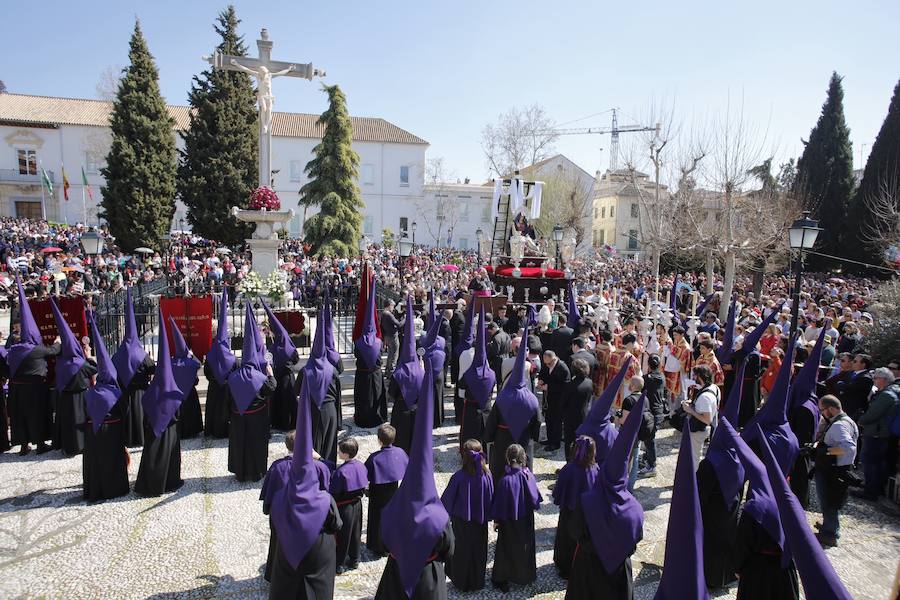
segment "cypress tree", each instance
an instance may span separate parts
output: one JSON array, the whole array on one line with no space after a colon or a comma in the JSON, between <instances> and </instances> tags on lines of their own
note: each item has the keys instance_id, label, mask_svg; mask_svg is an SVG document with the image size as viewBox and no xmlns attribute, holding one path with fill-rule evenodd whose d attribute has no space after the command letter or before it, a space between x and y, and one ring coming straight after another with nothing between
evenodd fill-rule
<instances>
[{"instance_id":1,"label":"cypress tree","mask_svg":"<svg viewBox=\"0 0 900 600\"><path fill-rule=\"evenodd\" d=\"M258 143L258 120L255 94L249 74L210 68L194 77L189 99L192 109L189 129L181 134L184 141L184 150L180 151L177 188L180 197L188 209L188 220L196 234L230 244L236 244L250 235L253 226L236 220L230 213L231 206L247 207L251 193L257 184ZM247 50L243 38L237 34L238 19L232 5L219 14L214 29L223 39L216 49L225 54L245 57Z\"/></svg>"},{"instance_id":2,"label":"cypress tree","mask_svg":"<svg viewBox=\"0 0 900 600\"><path fill-rule=\"evenodd\" d=\"M106 160L107 166L100 171L106 179L102 188L101 217L106 220L120 247L129 251L141 246L159 248L162 235L168 231L175 208L176 150L174 132L174 120L170 117L158 86L158 71L150 53L138 22L136 22L130 45L129 55L130 63L119 83L110 118L112 137L111 147Z\"/></svg>"},{"instance_id":3,"label":"cypress tree","mask_svg":"<svg viewBox=\"0 0 900 600\"><path fill-rule=\"evenodd\" d=\"M360 212L364 205L357 184L359 156L352 148L352 124L346 106L346 97L338 86L322 86L329 97L329 107L320 117L317 122L324 125L325 130L322 141L313 150L315 157L306 165L305 170L311 180L300 189L300 205L306 207L319 206L321 210L304 224L306 240L317 255L346 257L356 252L361 231L362 216Z\"/></svg>"},{"instance_id":4,"label":"cypress tree","mask_svg":"<svg viewBox=\"0 0 900 600\"><path fill-rule=\"evenodd\" d=\"M850 240L850 247L855 250L858 258L863 261L875 264L883 263L884 242L880 239L872 240L894 224L885 221L883 212L880 218L873 213L871 203L877 198L882 202L888 202L891 191L894 195L894 213L900 212L900 197L897 193L900 182L900 81L894 89L887 115L874 142L864 170L862 179L852 202L850 225L855 239Z\"/></svg>"},{"instance_id":5,"label":"cypress tree","mask_svg":"<svg viewBox=\"0 0 900 600\"><path fill-rule=\"evenodd\" d=\"M811 132L803 153L797 164L796 191L804 201L805 206L819 222L819 226L824 230L818 236L817 250L827 254L845 256L846 226L847 209L854 185L852 169L852 148L849 137L850 132L844 119L842 79L835 71L831 77L825 102L817 123ZM834 262L810 255L812 265L823 268Z\"/></svg>"}]
</instances>

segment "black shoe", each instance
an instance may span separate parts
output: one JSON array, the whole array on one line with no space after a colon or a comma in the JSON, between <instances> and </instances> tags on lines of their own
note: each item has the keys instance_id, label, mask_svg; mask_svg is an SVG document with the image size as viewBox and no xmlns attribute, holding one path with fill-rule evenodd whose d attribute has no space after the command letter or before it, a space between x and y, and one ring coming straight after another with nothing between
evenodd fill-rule
<instances>
[{"instance_id":1,"label":"black shoe","mask_svg":"<svg viewBox=\"0 0 900 600\"><path fill-rule=\"evenodd\" d=\"M37 450L37 454L43 454L51 451L52 450L51 446L50 446L45 443L42 443L38 445Z\"/></svg>"},{"instance_id":2,"label":"black shoe","mask_svg":"<svg viewBox=\"0 0 900 600\"><path fill-rule=\"evenodd\" d=\"M510 589L509 582L496 582L492 581L493 587L499 590L504 593L508 593Z\"/></svg>"},{"instance_id":3,"label":"black shoe","mask_svg":"<svg viewBox=\"0 0 900 600\"><path fill-rule=\"evenodd\" d=\"M23 444L21 447L19 454L21 456L25 456L27 455L31 452L31 448L29 444Z\"/></svg>"},{"instance_id":4,"label":"black shoe","mask_svg":"<svg viewBox=\"0 0 900 600\"><path fill-rule=\"evenodd\" d=\"M336 571L336 575L343 575L346 570L346 569L342 564L341 566L337 566Z\"/></svg>"},{"instance_id":5,"label":"black shoe","mask_svg":"<svg viewBox=\"0 0 900 600\"><path fill-rule=\"evenodd\" d=\"M359 563L357 561L346 566L345 569L346 571L355 570L359 567Z\"/></svg>"},{"instance_id":6,"label":"black shoe","mask_svg":"<svg viewBox=\"0 0 900 600\"><path fill-rule=\"evenodd\" d=\"M815 534L816 539L818 540L820 544L823 548L834 547L838 546L838 541L836 537L832 535L820 532Z\"/></svg>"}]
</instances>

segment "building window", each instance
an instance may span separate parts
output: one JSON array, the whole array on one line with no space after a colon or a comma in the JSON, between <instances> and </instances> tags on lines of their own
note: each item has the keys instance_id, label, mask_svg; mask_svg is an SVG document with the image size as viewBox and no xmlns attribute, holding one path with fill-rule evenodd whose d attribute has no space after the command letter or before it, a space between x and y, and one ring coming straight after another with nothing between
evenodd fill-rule
<instances>
[{"instance_id":1,"label":"building window","mask_svg":"<svg viewBox=\"0 0 900 600\"><path fill-rule=\"evenodd\" d=\"M630 250L638 250L638 231L633 229L629 230L627 248Z\"/></svg>"},{"instance_id":2,"label":"building window","mask_svg":"<svg viewBox=\"0 0 900 600\"><path fill-rule=\"evenodd\" d=\"M490 223L491 219L491 206L492 198L486 197L479 197L484 203L482 210L482 223Z\"/></svg>"},{"instance_id":3,"label":"building window","mask_svg":"<svg viewBox=\"0 0 900 600\"><path fill-rule=\"evenodd\" d=\"M605 238L605 231L606 230L602 229L597 232L598 234L598 242L596 242L600 245L604 245L606 243Z\"/></svg>"},{"instance_id":4,"label":"building window","mask_svg":"<svg viewBox=\"0 0 900 600\"><path fill-rule=\"evenodd\" d=\"M464 237L460 237L457 244L458 249L463 250L468 250L468 238Z\"/></svg>"},{"instance_id":5,"label":"building window","mask_svg":"<svg viewBox=\"0 0 900 600\"><path fill-rule=\"evenodd\" d=\"M363 185L374 185L374 166L371 164L362 164L360 172L360 180Z\"/></svg>"},{"instance_id":6,"label":"building window","mask_svg":"<svg viewBox=\"0 0 900 600\"><path fill-rule=\"evenodd\" d=\"M601 210L600 214L601 218L606 218L606 208L604 205L602 208L601 206Z\"/></svg>"},{"instance_id":7,"label":"building window","mask_svg":"<svg viewBox=\"0 0 900 600\"><path fill-rule=\"evenodd\" d=\"M98 174L100 169L103 165L103 158L99 153L91 151L85 151L85 172L88 174Z\"/></svg>"},{"instance_id":8,"label":"building window","mask_svg":"<svg viewBox=\"0 0 900 600\"><path fill-rule=\"evenodd\" d=\"M37 158L35 150L17 149L19 174L24 175L37 175L38 171Z\"/></svg>"},{"instance_id":9,"label":"building window","mask_svg":"<svg viewBox=\"0 0 900 600\"><path fill-rule=\"evenodd\" d=\"M298 182L303 180L304 176L304 166L301 161L296 160L292 160L289 164L290 172L290 180L293 182Z\"/></svg>"},{"instance_id":10,"label":"building window","mask_svg":"<svg viewBox=\"0 0 900 600\"><path fill-rule=\"evenodd\" d=\"M615 216L615 206L610 206L610 209L609 214L610 218L614 218Z\"/></svg>"},{"instance_id":11,"label":"building window","mask_svg":"<svg viewBox=\"0 0 900 600\"><path fill-rule=\"evenodd\" d=\"M460 222L469 222L469 202L468 197L458 197L458 205L460 210L459 217Z\"/></svg>"},{"instance_id":12,"label":"building window","mask_svg":"<svg viewBox=\"0 0 900 600\"><path fill-rule=\"evenodd\" d=\"M639 217L639 213L638 204L636 203L631 203L631 218L635 218L635 219Z\"/></svg>"},{"instance_id":13,"label":"building window","mask_svg":"<svg viewBox=\"0 0 900 600\"><path fill-rule=\"evenodd\" d=\"M400 167L400 186L409 186L409 166L404 165Z\"/></svg>"},{"instance_id":14,"label":"building window","mask_svg":"<svg viewBox=\"0 0 900 600\"><path fill-rule=\"evenodd\" d=\"M374 227L374 218L370 215L366 215L364 218L363 229L363 233L366 235L372 235Z\"/></svg>"},{"instance_id":15,"label":"building window","mask_svg":"<svg viewBox=\"0 0 900 600\"><path fill-rule=\"evenodd\" d=\"M406 233L408 230L408 218L406 217L400 217L400 221L399 228L400 233Z\"/></svg>"}]
</instances>

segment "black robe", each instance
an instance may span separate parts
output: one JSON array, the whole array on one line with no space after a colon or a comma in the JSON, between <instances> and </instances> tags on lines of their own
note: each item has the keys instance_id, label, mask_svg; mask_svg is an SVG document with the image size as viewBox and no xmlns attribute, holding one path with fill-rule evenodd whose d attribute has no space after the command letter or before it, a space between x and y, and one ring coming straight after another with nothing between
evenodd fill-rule
<instances>
[{"instance_id":1,"label":"black robe","mask_svg":"<svg viewBox=\"0 0 900 600\"><path fill-rule=\"evenodd\" d=\"M92 422L88 419L85 424L85 443L83 457L83 496L86 501L99 501L127 495L130 490L128 467L130 457L124 442L124 428L121 405L115 403L95 435Z\"/></svg>"},{"instance_id":2,"label":"black robe","mask_svg":"<svg viewBox=\"0 0 900 600\"><path fill-rule=\"evenodd\" d=\"M735 538L742 489L735 498L728 499L732 502L730 510L726 505L717 475L710 461L704 458L700 463L696 474L701 515L703 523L704 569L705 579L708 587L714 589L726 586L735 580L735 568L733 560Z\"/></svg>"},{"instance_id":3,"label":"black robe","mask_svg":"<svg viewBox=\"0 0 900 600\"><path fill-rule=\"evenodd\" d=\"M239 414L232 398L232 412L229 425L228 470L235 474L237 481L260 481L267 471L269 428L268 400L275 388L276 384L274 377L267 377L259 392L243 414Z\"/></svg>"},{"instance_id":4,"label":"black robe","mask_svg":"<svg viewBox=\"0 0 900 600\"><path fill-rule=\"evenodd\" d=\"M495 550L495 555L491 579L495 584L514 583L522 585L528 585L536 580L535 523L533 511L527 510L518 520L512 521L505 520L496 522L499 527Z\"/></svg>"},{"instance_id":5,"label":"black robe","mask_svg":"<svg viewBox=\"0 0 900 600\"><path fill-rule=\"evenodd\" d=\"M563 435L565 455L568 459L577 438L576 432L583 422L589 412L593 390L593 383L590 377L583 377L579 375L573 377L568 384L567 390L563 402Z\"/></svg>"},{"instance_id":6,"label":"black robe","mask_svg":"<svg viewBox=\"0 0 900 600\"><path fill-rule=\"evenodd\" d=\"M335 535L341 529L341 520L335 503L332 498L329 510L322 527L322 531L307 552L296 569L289 564L280 547L276 550L276 554L272 569L271 583L268 596L270 600L327 600L334 597L335 570Z\"/></svg>"},{"instance_id":7,"label":"black robe","mask_svg":"<svg viewBox=\"0 0 900 600\"><path fill-rule=\"evenodd\" d=\"M320 455L322 459L332 463L337 463L337 438L338 428L337 407L340 397L340 385L338 376L335 372L327 389L325 397L320 408L315 402L310 402L311 410L312 447ZM303 380L303 373L301 369L296 381L296 388L295 405Z\"/></svg>"},{"instance_id":8,"label":"black robe","mask_svg":"<svg viewBox=\"0 0 900 600\"><path fill-rule=\"evenodd\" d=\"M180 439L190 439L200 434L204 430L203 426L202 413L198 393L196 387L198 380L197 379L188 394L179 407L177 415L179 435Z\"/></svg>"},{"instance_id":9,"label":"black robe","mask_svg":"<svg viewBox=\"0 0 900 600\"><path fill-rule=\"evenodd\" d=\"M739 408L739 414L738 423L741 428L745 426L752 418L755 414L760 404L760 379L762 375L761 360L759 353L753 352L747 359L747 363L745 368L741 400Z\"/></svg>"},{"instance_id":10,"label":"black robe","mask_svg":"<svg viewBox=\"0 0 900 600\"><path fill-rule=\"evenodd\" d=\"M9 384L9 413L12 445L22 445L30 443L41 444L52 437L50 386L46 380L47 372L47 358L59 354L59 344L52 346L36 346L21 363L15 375L11 377Z\"/></svg>"},{"instance_id":11,"label":"black robe","mask_svg":"<svg viewBox=\"0 0 900 600\"><path fill-rule=\"evenodd\" d=\"M466 521L459 517L451 516L451 524L455 541L455 547L452 557L445 562L446 573L455 588L461 591L476 591L484 588L487 565L488 533L488 523L479 523L475 521Z\"/></svg>"},{"instance_id":12,"label":"black robe","mask_svg":"<svg viewBox=\"0 0 900 600\"><path fill-rule=\"evenodd\" d=\"M560 506L557 526L554 539L553 560L560 578L568 580L573 559L578 543L578 539L571 536L569 532L571 527L570 523L573 511L565 506Z\"/></svg>"},{"instance_id":13,"label":"black robe","mask_svg":"<svg viewBox=\"0 0 900 600\"><path fill-rule=\"evenodd\" d=\"M337 400L335 405L337 418L337 430L341 432L344 428L343 424L342 405L342 388L340 379L340 375L344 372L343 360L339 360L337 365L335 365L335 371L337 375L336 379L337 383Z\"/></svg>"},{"instance_id":14,"label":"black robe","mask_svg":"<svg viewBox=\"0 0 900 600\"><path fill-rule=\"evenodd\" d=\"M0 452L7 452L11 447L9 433L9 417L7 407L7 398L5 384L8 380L9 375L8 366L5 360L0 359Z\"/></svg>"},{"instance_id":15,"label":"black robe","mask_svg":"<svg viewBox=\"0 0 900 600\"><path fill-rule=\"evenodd\" d=\"M387 551L381 538L381 513L383 509L391 499L399 487L399 481L390 483L378 484L370 483L368 491L369 500L368 505L367 530L366 547L375 554L381 556L385 555Z\"/></svg>"},{"instance_id":16,"label":"black robe","mask_svg":"<svg viewBox=\"0 0 900 600\"><path fill-rule=\"evenodd\" d=\"M144 415L141 401L144 393L148 387L155 371L155 364L152 358L147 356L137 370L127 388L120 383L123 393L119 400L125 409L123 413L126 447L139 447L144 445L145 441Z\"/></svg>"},{"instance_id":17,"label":"black robe","mask_svg":"<svg viewBox=\"0 0 900 600\"><path fill-rule=\"evenodd\" d=\"M797 571L792 561L786 570L781 567L781 550L774 542L767 532L754 521L748 517L740 519L735 543L734 562L736 570L740 576L737 594L738 600L797 600L799 596L799 587Z\"/></svg>"},{"instance_id":18,"label":"black robe","mask_svg":"<svg viewBox=\"0 0 900 600\"><path fill-rule=\"evenodd\" d=\"M134 488L136 494L144 496L158 496L163 493L175 491L182 486L184 482L181 478L181 450L177 427L177 422L173 419L159 437L155 437L153 432L148 423L144 435L144 444L138 473Z\"/></svg>"},{"instance_id":19,"label":"black robe","mask_svg":"<svg viewBox=\"0 0 900 600\"><path fill-rule=\"evenodd\" d=\"M297 396L297 371L301 368L299 364L299 355L295 353L290 362L276 369L274 374L277 384L270 401L271 428L281 431L293 430L296 426Z\"/></svg>"},{"instance_id":20,"label":"black robe","mask_svg":"<svg viewBox=\"0 0 900 600\"><path fill-rule=\"evenodd\" d=\"M489 453L489 465L494 481L495 488L505 472L507 448L515 442L525 449L527 461L526 465L529 470L533 470L534 443L538 440L540 429L540 421L536 411L528 425L522 433L519 439L513 439L509 429L504 420L498 406L494 402L487 419L484 432L484 440L492 444Z\"/></svg>"},{"instance_id":21,"label":"black robe","mask_svg":"<svg viewBox=\"0 0 900 600\"><path fill-rule=\"evenodd\" d=\"M418 581L409 600L446 600L448 596L444 563L454 555L454 548L455 542L453 530L449 522L433 549L432 554L435 558L426 564L423 568ZM401 600L407 598L400 576L399 568L395 559L391 556L388 560L380 580L375 596L375 600Z\"/></svg>"},{"instance_id":22,"label":"black robe","mask_svg":"<svg viewBox=\"0 0 900 600\"><path fill-rule=\"evenodd\" d=\"M386 396L380 358L377 359L374 368L370 370L364 367L357 355L357 366L354 379L354 423L360 428L371 428L379 426L387 420Z\"/></svg>"},{"instance_id":23,"label":"black robe","mask_svg":"<svg viewBox=\"0 0 900 600\"><path fill-rule=\"evenodd\" d=\"M91 379L97 372L96 362L87 358L79 370L73 377L64 390L59 393L57 399L56 426L61 449L69 457L83 453L84 448L85 424L87 420L87 415L84 397L85 393L91 384Z\"/></svg>"},{"instance_id":24,"label":"black robe","mask_svg":"<svg viewBox=\"0 0 900 600\"><path fill-rule=\"evenodd\" d=\"M809 446L814 443L816 434L814 421L806 407L798 406L791 410L789 417L789 424L791 429L796 435L801 451L796 458L790 473L789 482L790 488L797 497L801 507L806 511L809 507L809 481L814 462L814 454Z\"/></svg>"},{"instance_id":25,"label":"black robe","mask_svg":"<svg viewBox=\"0 0 900 600\"><path fill-rule=\"evenodd\" d=\"M568 535L578 542L569 571L568 583L565 596L566 600L594 600L598 599L619 600L631 600L634 595L634 587L631 556L626 557L622 564L612 572L608 572L595 552L583 512L580 507L571 512L567 521Z\"/></svg>"},{"instance_id":26,"label":"black robe","mask_svg":"<svg viewBox=\"0 0 900 600\"><path fill-rule=\"evenodd\" d=\"M229 434L229 429L231 397L227 382L221 386L213 376L208 362L204 366L204 374L208 381L208 385L205 406L204 436L218 438L227 438Z\"/></svg>"},{"instance_id":27,"label":"black robe","mask_svg":"<svg viewBox=\"0 0 900 600\"><path fill-rule=\"evenodd\" d=\"M469 439L480 440L484 446L484 434L487 422L492 406L492 401L488 400L484 409L480 408L476 399L470 396L469 391L462 386L464 394L460 409L462 414L458 414L460 425L459 442L461 446Z\"/></svg>"},{"instance_id":28,"label":"black robe","mask_svg":"<svg viewBox=\"0 0 900 600\"><path fill-rule=\"evenodd\" d=\"M444 382L445 374L443 368L439 372L435 372L433 397L434 401L433 422L433 428L437 428L442 425L444 418Z\"/></svg>"},{"instance_id":29,"label":"black robe","mask_svg":"<svg viewBox=\"0 0 900 600\"><path fill-rule=\"evenodd\" d=\"M388 394L392 399L392 407L390 421L391 426L395 427L396 433L393 445L402 449L408 454L410 450L416 412L416 407L409 408L403 399L399 385L391 378L389 383Z\"/></svg>"},{"instance_id":30,"label":"black robe","mask_svg":"<svg viewBox=\"0 0 900 600\"><path fill-rule=\"evenodd\" d=\"M354 567L359 563L362 528L362 498L365 494L365 488L348 492L340 493L334 497L342 524L340 530L336 535L336 566Z\"/></svg>"}]
</instances>

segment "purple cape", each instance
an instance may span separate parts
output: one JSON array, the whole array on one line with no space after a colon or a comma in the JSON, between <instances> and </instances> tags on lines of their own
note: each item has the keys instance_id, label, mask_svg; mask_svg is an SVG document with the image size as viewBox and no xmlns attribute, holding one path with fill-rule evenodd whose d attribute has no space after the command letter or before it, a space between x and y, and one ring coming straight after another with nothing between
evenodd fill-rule
<instances>
[{"instance_id":1,"label":"purple cape","mask_svg":"<svg viewBox=\"0 0 900 600\"><path fill-rule=\"evenodd\" d=\"M538 410L538 401L535 395L526 385L525 374L525 359L527 352L527 341L530 327L534 321L534 308L529 305L521 342L513 368L504 386L497 395L495 403L509 429L513 440L518 440Z\"/></svg>"},{"instance_id":2,"label":"purple cape","mask_svg":"<svg viewBox=\"0 0 900 600\"><path fill-rule=\"evenodd\" d=\"M732 297L722 341L722 345L717 349L715 353L719 363L723 365L730 362L734 344L734 335L736 312L736 300Z\"/></svg>"},{"instance_id":3,"label":"purple cape","mask_svg":"<svg viewBox=\"0 0 900 600\"><path fill-rule=\"evenodd\" d=\"M176 383L181 391L186 396L193 390L201 364L191 353L189 348L174 319L170 315L169 320L169 326L172 333L175 349L172 361L172 367Z\"/></svg>"},{"instance_id":4,"label":"purple cape","mask_svg":"<svg viewBox=\"0 0 900 600\"><path fill-rule=\"evenodd\" d=\"M266 375L260 367L265 368L265 357L260 353L259 334L255 318L249 301L245 305L245 320L242 351L242 357L240 366L228 375L227 382L236 407L240 414L244 413L257 395L267 379Z\"/></svg>"},{"instance_id":5,"label":"purple cape","mask_svg":"<svg viewBox=\"0 0 900 600\"><path fill-rule=\"evenodd\" d=\"M462 336L457 344L452 348L456 359L465 351L472 347L475 338L475 334L473 330L474 320L475 297L473 295L466 309L465 322Z\"/></svg>"},{"instance_id":6,"label":"purple cape","mask_svg":"<svg viewBox=\"0 0 900 600\"><path fill-rule=\"evenodd\" d=\"M726 438L724 432L720 434L720 428L717 427L710 441L706 457L715 471L724 500L727 504L726 508L730 510L745 480L745 473L744 468L733 446ZM746 355L741 355L735 378L727 400L720 416L732 422L737 422L741 397L742 384L747 362Z\"/></svg>"},{"instance_id":7,"label":"purple cape","mask_svg":"<svg viewBox=\"0 0 900 600\"><path fill-rule=\"evenodd\" d=\"M333 500L328 492L322 490L312 454L311 406L305 380L302 385L297 410L297 423L296 436L288 479L282 489L276 492L272 502L272 522L278 537L279 546L289 564L296 569L320 534Z\"/></svg>"},{"instance_id":8,"label":"purple cape","mask_svg":"<svg viewBox=\"0 0 900 600\"><path fill-rule=\"evenodd\" d=\"M87 412L91 420L94 434L99 430L104 420L120 397L122 392L119 387L116 369L111 360L102 337L99 332L93 312L88 312L88 318L97 362L98 372L96 376L94 385L85 392L85 400Z\"/></svg>"},{"instance_id":9,"label":"purple cape","mask_svg":"<svg viewBox=\"0 0 900 600\"><path fill-rule=\"evenodd\" d=\"M365 463L369 482L378 485L396 482L400 481L403 477L408 464L408 457L405 451L401 448L393 446L386 446L381 449L371 454L367 459Z\"/></svg>"},{"instance_id":10,"label":"purple cape","mask_svg":"<svg viewBox=\"0 0 900 600\"><path fill-rule=\"evenodd\" d=\"M13 345L8 349L7 360L11 376L15 376L22 363L34 349L35 347L43 345L41 334L31 311L30 306L25 296L24 290L17 274L16 279L20 311L20 335L19 342Z\"/></svg>"},{"instance_id":11,"label":"purple cape","mask_svg":"<svg viewBox=\"0 0 900 600\"><path fill-rule=\"evenodd\" d=\"M126 289L124 312L125 316L125 334L123 339L112 358L123 388L127 388L131 382L138 369L147 356L138 336L132 294L132 289L129 285Z\"/></svg>"},{"instance_id":12,"label":"purple cape","mask_svg":"<svg viewBox=\"0 0 900 600\"><path fill-rule=\"evenodd\" d=\"M270 347L270 351L272 355L273 367L277 370L284 369L288 363L292 361L296 353L296 349L285 327L277 318L263 299L262 304L267 316L269 327L273 334L273 343Z\"/></svg>"},{"instance_id":13,"label":"purple cape","mask_svg":"<svg viewBox=\"0 0 900 600\"><path fill-rule=\"evenodd\" d=\"M470 368L464 373L462 378L465 382L468 393L478 402L479 408L484 409L487 405L496 383L496 375L493 369L489 366L487 357L485 333L486 327L484 306L480 310L475 347L474 357Z\"/></svg>"},{"instance_id":14,"label":"purple cape","mask_svg":"<svg viewBox=\"0 0 900 600\"><path fill-rule=\"evenodd\" d=\"M577 329L580 322L580 315L578 309L572 280L569 280L567 287L568 307L567 324L571 329L577 333Z\"/></svg>"},{"instance_id":15,"label":"purple cape","mask_svg":"<svg viewBox=\"0 0 900 600\"><path fill-rule=\"evenodd\" d=\"M56 326L60 336L61 344L60 354L56 357L55 372L55 382L57 391L61 393L78 373L85 361L85 357L81 343L77 340L54 300L51 296L50 302Z\"/></svg>"},{"instance_id":16,"label":"purple cape","mask_svg":"<svg viewBox=\"0 0 900 600\"><path fill-rule=\"evenodd\" d=\"M491 520L498 521L515 521L538 509L543 499L538 489L534 475L526 467L514 468L507 465L505 469L505 473L498 483L491 506L490 515Z\"/></svg>"},{"instance_id":17,"label":"purple cape","mask_svg":"<svg viewBox=\"0 0 900 600\"><path fill-rule=\"evenodd\" d=\"M811 420L810 430L815 432L819 421L818 397L816 393L816 387L818 372L824 347L824 340L827 330L824 326L813 349L797 374L791 387L791 409L804 409Z\"/></svg>"},{"instance_id":18,"label":"purple cape","mask_svg":"<svg viewBox=\"0 0 900 600\"><path fill-rule=\"evenodd\" d=\"M717 430L721 428L723 437L730 446L734 448L745 469L749 483L746 499L742 509L742 515L750 518L766 531L772 539L783 551L787 550L779 514L765 468L760 460L747 444L735 431L726 417L720 420Z\"/></svg>"},{"instance_id":19,"label":"purple cape","mask_svg":"<svg viewBox=\"0 0 900 600\"><path fill-rule=\"evenodd\" d=\"M414 324L414 315L411 295L408 295L407 300L403 342L398 355L397 364L392 374L394 380L400 389L403 403L411 409L416 406L419 392L425 372L416 353L416 344Z\"/></svg>"},{"instance_id":20,"label":"purple cape","mask_svg":"<svg viewBox=\"0 0 900 600\"><path fill-rule=\"evenodd\" d=\"M169 425L179 407L184 399L185 395L179 388L174 378L168 344L165 322L160 308L159 315L159 340L156 370L153 379L140 400L146 417L154 434L158 438Z\"/></svg>"},{"instance_id":21,"label":"purple cape","mask_svg":"<svg viewBox=\"0 0 900 600\"><path fill-rule=\"evenodd\" d=\"M490 474L483 471L482 466L484 459L483 453L476 451L475 463L476 475L472 475L464 469L460 469L453 474L441 498L444 507L452 517L456 517L468 522L486 523L489 518L489 513L494 491L493 479Z\"/></svg>"},{"instance_id":22,"label":"purple cape","mask_svg":"<svg viewBox=\"0 0 900 600\"><path fill-rule=\"evenodd\" d=\"M586 435L592 437L596 444L596 459L599 465L603 463L617 436L618 432L610 421L610 410L627 373L633 356L629 355L621 368L614 378L610 381L598 397L591 405L588 415L576 431L576 435Z\"/></svg>"},{"instance_id":23,"label":"purple cape","mask_svg":"<svg viewBox=\"0 0 900 600\"><path fill-rule=\"evenodd\" d=\"M369 287L369 294L363 319L360 337L354 340L354 345L360 366L368 370L374 369L381 352L382 342L377 336L374 318L376 283L373 277Z\"/></svg>"},{"instance_id":24,"label":"purple cape","mask_svg":"<svg viewBox=\"0 0 900 600\"><path fill-rule=\"evenodd\" d=\"M642 539L644 515L641 505L627 489L629 469L629 457L634 446L643 417L643 408L647 398L642 394L638 402L629 413L603 465L595 486L581 496L581 503L593 546L607 573L613 573L635 549L638 542Z\"/></svg>"},{"instance_id":25,"label":"purple cape","mask_svg":"<svg viewBox=\"0 0 900 600\"><path fill-rule=\"evenodd\" d=\"M324 305L322 316L323 322L323 330L325 338L325 345L329 363L330 361L336 368L341 361L341 356L336 350L333 331L333 322L332 320L330 296L326 289L326 293L323 301Z\"/></svg>"},{"instance_id":26,"label":"purple cape","mask_svg":"<svg viewBox=\"0 0 900 600\"><path fill-rule=\"evenodd\" d=\"M311 399L319 409L325 400L334 375L335 366L328 359L326 349L324 328L321 322L317 327L309 357L303 368L303 376L307 383Z\"/></svg>"},{"instance_id":27,"label":"purple cape","mask_svg":"<svg viewBox=\"0 0 900 600\"><path fill-rule=\"evenodd\" d=\"M664 564L662 577L654 597L655 600L709 600L709 595L705 580L703 554L703 524L701 516L696 477L693 464L690 428L684 426L676 468L674 488L671 502L666 539Z\"/></svg>"},{"instance_id":28,"label":"purple cape","mask_svg":"<svg viewBox=\"0 0 900 600\"><path fill-rule=\"evenodd\" d=\"M345 462L336 469L332 475L330 485L330 493L334 496L346 492L351 492L366 488L368 484L367 471L365 465L355 458Z\"/></svg>"},{"instance_id":29,"label":"purple cape","mask_svg":"<svg viewBox=\"0 0 900 600\"><path fill-rule=\"evenodd\" d=\"M555 486L552 492L553 502L558 506L574 510L581 504L581 494L592 489L600 472L600 468L596 463L586 469L571 459L559 472Z\"/></svg>"},{"instance_id":30,"label":"purple cape","mask_svg":"<svg viewBox=\"0 0 900 600\"><path fill-rule=\"evenodd\" d=\"M231 350L231 342L228 330L228 302L227 291L222 294L220 302L217 330L210 349L206 356L206 361L210 366L213 376L220 385L224 385L237 360Z\"/></svg>"},{"instance_id":31,"label":"purple cape","mask_svg":"<svg viewBox=\"0 0 900 600\"><path fill-rule=\"evenodd\" d=\"M260 493L260 499L263 503L263 514L269 514L270 512L273 498L278 491L282 489L288 480L291 463L291 457L287 456L275 460L269 468L263 481Z\"/></svg>"},{"instance_id":32,"label":"purple cape","mask_svg":"<svg viewBox=\"0 0 900 600\"><path fill-rule=\"evenodd\" d=\"M382 511L381 534L385 545L397 563L401 581L407 596L411 597L423 569L449 521L449 516L438 495L434 479L433 440L432 432L434 405L434 392L433 365L426 363L419 404L416 414L408 464L400 486Z\"/></svg>"},{"instance_id":33,"label":"purple cape","mask_svg":"<svg viewBox=\"0 0 900 600\"><path fill-rule=\"evenodd\" d=\"M806 597L824 600L853 600L838 576L809 527L806 516L796 497L786 484L785 480L777 471L777 462L763 435L761 437L762 453L772 491L781 516L781 521L788 544L793 548L794 561L803 586Z\"/></svg>"},{"instance_id":34,"label":"purple cape","mask_svg":"<svg viewBox=\"0 0 900 600\"><path fill-rule=\"evenodd\" d=\"M783 361L778 374L765 404L747 424L741 434L743 439L749 443L758 439L758 433L760 429L766 437L785 475L789 474L799 450L799 444L796 436L790 428L787 421L787 407L790 394L790 382L793 366L793 360L796 337L790 341L790 350Z\"/></svg>"}]
</instances>

